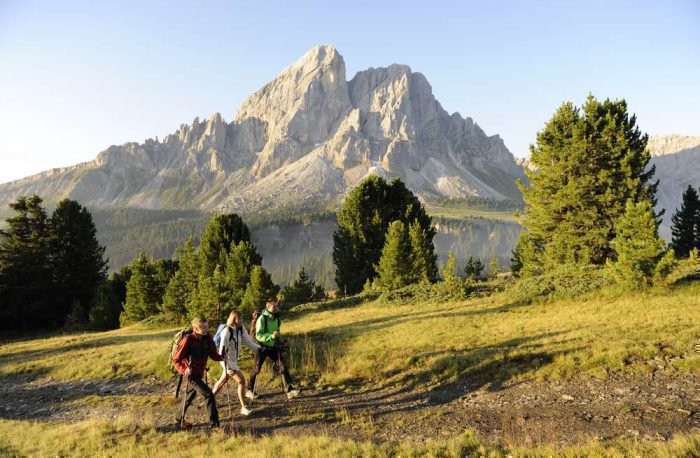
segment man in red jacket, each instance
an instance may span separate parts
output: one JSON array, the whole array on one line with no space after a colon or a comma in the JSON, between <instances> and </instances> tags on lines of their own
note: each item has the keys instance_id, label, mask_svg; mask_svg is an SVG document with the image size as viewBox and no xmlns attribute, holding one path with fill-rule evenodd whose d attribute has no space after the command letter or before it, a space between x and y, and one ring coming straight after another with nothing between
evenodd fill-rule
<instances>
[{"instance_id":1,"label":"man in red jacket","mask_svg":"<svg viewBox=\"0 0 700 458\"><path fill-rule=\"evenodd\" d=\"M209 332L208 321L200 316L192 320L193 332L182 339L173 359L173 365L179 373L189 378L189 385L184 406L183 417L179 419L180 424L184 426L184 415L198 393L205 398L212 429L219 426L218 412L213 392L203 380L208 358L220 362L222 358L218 353Z\"/></svg>"}]
</instances>

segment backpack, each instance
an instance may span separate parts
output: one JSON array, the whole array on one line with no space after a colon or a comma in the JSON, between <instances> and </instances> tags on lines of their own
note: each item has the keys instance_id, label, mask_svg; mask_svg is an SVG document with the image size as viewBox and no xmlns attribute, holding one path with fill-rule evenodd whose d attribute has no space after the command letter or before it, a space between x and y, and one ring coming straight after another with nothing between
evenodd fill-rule
<instances>
[{"instance_id":1,"label":"backpack","mask_svg":"<svg viewBox=\"0 0 700 458\"><path fill-rule=\"evenodd\" d=\"M177 371L173 365L173 359L177 351L182 340L186 337L192 334L193 329L190 327L177 332L174 336L173 341L171 345L170 352L170 357L168 363L169 367L173 373L177 373Z\"/></svg>"},{"instance_id":2,"label":"backpack","mask_svg":"<svg viewBox=\"0 0 700 458\"><path fill-rule=\"evenodd\" d=\"M251 323L249 330L249 334L253 340L257 343L259 343L256 337L256 323L259 318L263 316L261 310L257 309L253 311ZM265 318L264 329L267 332L267 318ZM281 319L277 318L278 328L280 327L280 320Z\"/></svg>"},{"instance_id":3,"label":"backpack","mask_svg":"<svg viewBox=\"0 0 700 458\"><path fill-rule=\"evenodd\" d=\"M252 314L252 317L250 326L248 330L249 334L254 341L257 342L255 328L257 320L261 314L261 310L259 309L255 309Z\"/></svg>"},{"instance_id":4,"label":"backpack","mask_svg":"<svg viewBox=\"0 0 700 458\"><path fill-rule=\"evenodd\" d=\"M221 341L221 335L224 329L226 328L227 324L224 323L219 325L215 334L213 338L213 342L216 348L218 349L220 345ZM231 333L229 333L229 338L231 338Z\"/></svg>"}]
</instances>

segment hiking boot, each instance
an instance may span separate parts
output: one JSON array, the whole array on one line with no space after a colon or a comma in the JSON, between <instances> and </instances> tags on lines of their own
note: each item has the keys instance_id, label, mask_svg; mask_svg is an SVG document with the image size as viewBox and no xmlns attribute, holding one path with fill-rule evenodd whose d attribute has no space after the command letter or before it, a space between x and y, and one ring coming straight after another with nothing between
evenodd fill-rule
<instances>
[{"instance_id":1,"label":"hiking boot","mask_svg":"<svg viewBox=\"0 0 700 458\"><path fill-rule=\"evenodd\" d=\"M252 391L251 390L247 390L245 394L245 397L249 399L254 400L258 398L258 395Z\"/></svg>"},{"instance_id":2,"label":"hiking boot","mask_svg":"<svg viewBox=\"0 0 700 458\"><path fill-rule=\"evenodd\" d=\"M288 399L292 399L300 395L300 390L296 389L293 389L287 392L287 397Z\"/></svg>"},{"instance_id":3,"label":"hiking boot","mask_svg":"<svg viewBox=\"0 0 700 458\"><path fill-rule=\"evenodd\" d=\"M191 430L193 426L191 423L184 421L178 421L178 427L182 430Z\"/></svg>"},{"instance_id":4,"label":"hiking boot","mask_svg":"<svg viewBox=\"0 0 700 458\"><path fill-rule=\"evenodd\" d=\"M252 412L247 406L243 406L240 411L241 415L245 416L249 416Z\"/></svg>"},{"instance_id":5,"label":"hiking boot","mask_svg":"<svg viewBox=\"0 0 700 458\"><path fill-rule=\"evenodd\" d=\"M209 431L212 432L217 432L222 431L222 429L219 422L217 422L209 425Z\"/></svg>"}]
</instances>

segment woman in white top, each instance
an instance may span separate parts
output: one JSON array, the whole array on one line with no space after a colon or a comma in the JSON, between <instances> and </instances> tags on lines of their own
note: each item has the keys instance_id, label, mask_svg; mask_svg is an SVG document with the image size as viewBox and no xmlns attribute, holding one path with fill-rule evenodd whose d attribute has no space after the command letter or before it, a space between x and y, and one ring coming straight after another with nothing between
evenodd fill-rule
<instances>
[{"instance_id":1,"label":"woman in white top","mask_svg":"<svg viewBox=\"0 0 700 458\"><path fill-rule=\"evenodd\" d=\"M252 412L245 404L244 399L244 395L246 388L246 383L245 378L238 365L238 360L241 344L246 346L255 351L259 350L260 346L251 338L242 322L240 311L235 310L230 313L225 327L221 334L221 339L218 350L220 355L224 356L224 360L220 362L224 370L221 377L216 383L213 390L215 395L232 376L238 384L238 395L241 406L241 414L247 416Z\"/></svg>"}]
</instances>

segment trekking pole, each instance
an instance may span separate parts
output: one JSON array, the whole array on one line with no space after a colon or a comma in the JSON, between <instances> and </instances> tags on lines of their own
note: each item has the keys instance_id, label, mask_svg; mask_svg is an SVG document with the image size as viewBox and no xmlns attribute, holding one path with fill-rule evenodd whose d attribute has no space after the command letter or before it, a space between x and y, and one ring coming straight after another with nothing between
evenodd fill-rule
<instances>
[{"instance_id":1,"label":"trekking pole","mask_svg":"<svg viewBox=\"0 0 700 458\"><path fill-rule=\"evenodd\" d=\"M190 383L190 379L189 375L184 375L187 379L186 384L185 394L183 396L183 401L181 414L180 421L180 427L181 429L185 429L185 412L186 400L188 396L189 389ZM191 355L188 360L188 369L190 369L191 365Z\"/></svg>"}]
</instances>

